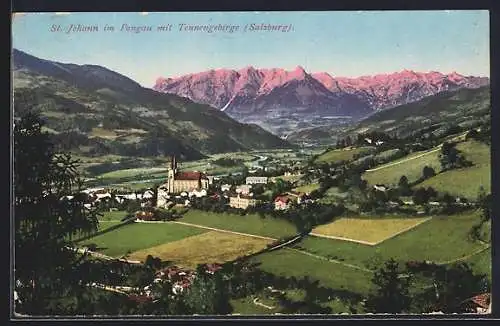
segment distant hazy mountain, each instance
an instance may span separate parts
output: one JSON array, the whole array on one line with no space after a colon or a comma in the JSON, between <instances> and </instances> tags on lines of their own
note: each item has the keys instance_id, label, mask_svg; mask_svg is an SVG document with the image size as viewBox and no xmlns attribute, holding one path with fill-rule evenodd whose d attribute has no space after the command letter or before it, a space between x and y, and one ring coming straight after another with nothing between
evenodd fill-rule
<instances>
[{"instance_id":1,"label":"distant hazy mountain","mask_svg":"<svg viewBox=\"0 0 500 326\"><path fill-rule=\"evenodd\" d=\"M148 156L176 154L186 159L194 159L210 153L269 148L285 147L290 146L287 142L257 126L239 123L219 110L207 105L198 104L176 95L162 94L141 86L129 78L101 66L69 64L40 59L15 49L12 56L13 66L13 80L16 115L30 106L40 109L47 122L47 127L60 147L84 154L92 155L115 154L127 156Z\"/></svg>"},{"instance_id":2,"label":"distant hazy mountain","mask_svg":"<svg viewBox=\"0 0 500 326\"><path fill-rule=\"evenodd\" d=\"M332 143L337 137L354 136L358 133L377 131L388 133L400 137L410 137L417 134L433 134L437 136L451 128L461 128L465 130L491 122L491 114L490 89L488 85L483 87L471 89L467 88L442 92L411 103L402 105L377 112L353 125L346 126L335 130L325 127L319 127L296 131L290 134L288 139L293 142L299 142Z\"/></svg>"},{"instance_id":3,"label":"distant hazy mountain","mask_svg":"<svg viewBox=\"0 0 500 326\"><path fill-rule=\"evenodd\" d=\"M251 66L240 70L218 69L172 78L158 78L153 88L158 91L187 97L198 103L208 104L234 115L240 116L273 112L280 109L287 109L291 112L298 111L313 114L361 117L378 110L384 109L408 103L445 91L463 88L477 88L488 84L490 79L482 77L463 76L457 73L447 74L436 72L422 73L405 70L397 73L353 78L334 77L324 72L307 74L301 66L290 72L282 69L256 69Z\"/></svg>"}]
</instances>

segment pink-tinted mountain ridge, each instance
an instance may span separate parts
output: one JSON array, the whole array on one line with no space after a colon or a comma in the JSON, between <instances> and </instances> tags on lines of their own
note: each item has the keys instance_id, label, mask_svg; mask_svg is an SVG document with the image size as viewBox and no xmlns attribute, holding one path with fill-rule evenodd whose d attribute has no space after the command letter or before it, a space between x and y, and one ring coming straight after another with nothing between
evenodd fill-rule
<instances>
[{"instance_id":1,"label":"pink-tinted mountain ridge","mask_svg":"<svg viewBox=\"0 0 500 326\"><path fill-rule=\"evenodd\" d=\"M412 102L445 91L463 88L476 88L489 84L489 79L485 77L464 76L457 73L445 74L435 71L426 73L407 70L390 74L383 74L353 78L334 77L325 72L308 74L300 65L291 71L277 68L267 69L259 69L249 66L239 70L220 69L191 74L173 78L158 78L153 88L157 91L179 95L200 103L207 104L230 113L249 114L278 109L295 109L308 112L335 115L363 116L371 112Z\"/></svg>"}]
</instances>

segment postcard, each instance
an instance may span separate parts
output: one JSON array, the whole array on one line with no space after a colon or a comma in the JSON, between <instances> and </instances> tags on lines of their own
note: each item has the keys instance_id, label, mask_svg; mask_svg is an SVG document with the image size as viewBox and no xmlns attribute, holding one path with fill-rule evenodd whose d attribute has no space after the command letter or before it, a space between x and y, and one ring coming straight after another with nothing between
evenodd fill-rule
<instances>
[{"instance_id":1,"label":"postcard","mask_svg":"<svg viewBox=\"0 0 500 326\"><path fill-rule=\"evenodd\" d=\"M14 167L14 205L12 241L12 310L16 317L35 317L238 316L322 316L384 314L422 315L439 314L491 314L491 123L489 43L489 12L484 10L434 11L202 12L70 12L14 13L12 17L12 56Z\"/></svg>"}]
</instances>

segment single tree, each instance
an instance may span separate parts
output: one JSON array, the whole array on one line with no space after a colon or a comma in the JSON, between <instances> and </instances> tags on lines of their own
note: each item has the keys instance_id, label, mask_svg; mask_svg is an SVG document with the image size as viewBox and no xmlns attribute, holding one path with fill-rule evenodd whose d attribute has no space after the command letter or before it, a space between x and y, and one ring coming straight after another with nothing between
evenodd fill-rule
<instances>
[{"instance_id":1,"label":"single tree","mask_svg":"<svg viewBox=\"0 0 500 326\"><path fill-rule=\"evenodd\" d=\"M422 175L423 173L423 178L426 179L430 178L436 175L435 171L432 167L426 166L423 168Z\"/></svg>"},{"instance_id":2,"label":"single tree","mask_svg":"<svg viewBox=\"0 0 500 326\"><path fill-rule=\"evenodd\" d=\"M413 196L412 199L415 205L422 205L427 203L429 200L429 195L426 188L420 188L415 191Z\"/></svg>"}]
</instances>

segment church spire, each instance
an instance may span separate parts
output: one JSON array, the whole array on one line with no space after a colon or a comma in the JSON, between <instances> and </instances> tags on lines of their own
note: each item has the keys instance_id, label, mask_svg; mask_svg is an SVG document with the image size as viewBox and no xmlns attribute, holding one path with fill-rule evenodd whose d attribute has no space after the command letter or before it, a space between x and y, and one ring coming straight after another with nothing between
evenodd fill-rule
<instances>
[{"instance_id":1,"label":"church spire","mask_svg":"<svg viewBox=\"0 0 500 326\"><path fill-rule=\"evenodd\" d=\"M175 171L176 169L177 171L177 164L175 155L173 155L171 159L171 169Z\"/></svg>"}]
</instances>

